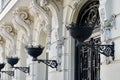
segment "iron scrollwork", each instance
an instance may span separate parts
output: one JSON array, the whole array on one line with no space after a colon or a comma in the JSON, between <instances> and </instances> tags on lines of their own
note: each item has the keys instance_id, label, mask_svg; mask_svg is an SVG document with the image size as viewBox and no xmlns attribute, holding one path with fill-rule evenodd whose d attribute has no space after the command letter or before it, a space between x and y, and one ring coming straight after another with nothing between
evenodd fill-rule
<instances>
[{"instance_id":1,"label":"iron scrollwork","mask_svg":"<svg viewBox=\"0 0 120 80\"><path fill-rule=\"evenodd\" d=\"M97 45L98 48L97 49L98 52L106 56L107 57L111 56L114 61L114 43L111 44L113 45Z\"/></svg>"},{"instance_id":2,"label":"iron scrollwork","mask_svg":"<svg viewBox=\"0 0 120 80\"><path fill-rule=\"evenodd\" d=\"M14 71L2 71L0 72L5 73L9 75L10 76L14 76Z\"/></svg>"},{"instance_id":3,"label":"iron scrollwork","mask_svg":"<svg viewBox=\"0 0 120 80\"><path fill-rule=\"evenodd\" d=\"M83 7L79 14L78 18L77 23L81 25L82 24L86 24L90 26L88 27L93 27L94 28L94 32L95 31L100 28L100 20L98 8L99 7L98 3L99 5L99 1L94 0L90 2L87 2L89 3L84 6Z\"/></svg>"},{"instance_id":4,"label":"iron scrollwork","mask_svg":"<svg viewBox=\"0 0 120 80\"><path fill-rule=\"evenodd\" d=\"M92 41L91 42L90 37L92 35L88 36L89 38L84 39L81 43L78 39L73 38L76 40L76 45L78 44L78 40L79 41L79 45L78 46L75 46L75 54L76 52L75 57L75 80L100 80L100 54L98 49L96 48L99 47L94 45L100 45L101 43L100 38L99 40L95 40L97 39L95 38L100 36L94 36L96 37L92 36L94 37L94 41ZM80 25L89 25L86 27L91 27L93 29L92 33L94 33L100 30L100 24L99 9L98 11L99 5L99 0L87 0L87 1L82 7L80 10L77 20L77 24ZM87 33L90 34L86 31L86 35ZM77 27L81 27L83 26L79 26ZM84 35L85 32L83 32L84 36L85 34ZM83 35L82 37L84 37Z\"/></svg>"},{"instance_id":5,"label":"iron scrollwork","mask_svg":"<svg viewBox=\"0 0 120 80\"><path fill-rule=\"evenodd\" d=\"M101 54L105 55L106 57L110 57L111 55L113 61L115 57L114 56L114 43L113 41L111 45L109 44L102 45L98 44L94 44L95 42L99 42L100 38L96 39L91 38L91 41L90 39L89 44L84 42L83 41L83 45L87 45L85 46L89 47L95 51L96 51Z\"/></svg>"},{"instance_id":6,"label":"iron scrollwork","mask_svg":"<svg viewBox=\"0 0 120 80\"><path fill-rule=\"evenodd\" d=\"M57 64L58 65L56 60L47 60L39 59L38 62L39 64L41 62L47 65L48 66L50 66L52 68L57 68Z\"/></svg>"},{"instance_id":7,"label":"iron scrollwork","mask_svg":"<svg viewBox=\"0 0 120 80\"><path fill-rule=\"evenodd\" d=\"M41 45L37 47L34 46L30 47L26 47L27 50L29 55L33 57L33 61L38 61L38 63L42 62L42 63L46 64L46 65L51 67L52 68L57 68L58 64L56 60L49 60L41 59L37 59L38 56L41 55L44 49L44 47L42 47Z\"/></svg>"},{"instance_id":8,"label":"iron scrollwork","mask_svg":"<svg viewBox=\"0 0 120 80\"><path fill-rule=\"evenodd\" d=\"M25 73L29 73L30 72L30 68L28 67L14 67L12 68L18 69Z\"/></svg>"}]
</instances>

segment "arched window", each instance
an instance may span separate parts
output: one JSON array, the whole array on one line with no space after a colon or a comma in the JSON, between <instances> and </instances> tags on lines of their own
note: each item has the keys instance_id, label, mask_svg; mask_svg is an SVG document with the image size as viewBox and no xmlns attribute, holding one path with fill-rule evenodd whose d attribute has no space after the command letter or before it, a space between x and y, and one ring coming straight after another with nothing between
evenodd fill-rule
<instances>
[{"instance_id":1,"label":"arched window","mask_svg":"<svg viewBox=\"0 0 120 80\"><path fill-rule=\"evenodd\" d=\"M84 45L80 47L78 46L75 47L75 80L100 80L100 55L99 53ZM99 5L99 1L97 0L88 0L81 9L78 16L77 23L77 24L82 25L86 24L90 26L88 27L94 27L94 29L93 33L95 33L99 31L100 31L100 21L98 9ZM92 36L94 44L100 44L100 36L97 36L97 38L93 36ZM86 43L91 44L90 41L90 39L86 40Z\"/></svg>"}]
</instances>

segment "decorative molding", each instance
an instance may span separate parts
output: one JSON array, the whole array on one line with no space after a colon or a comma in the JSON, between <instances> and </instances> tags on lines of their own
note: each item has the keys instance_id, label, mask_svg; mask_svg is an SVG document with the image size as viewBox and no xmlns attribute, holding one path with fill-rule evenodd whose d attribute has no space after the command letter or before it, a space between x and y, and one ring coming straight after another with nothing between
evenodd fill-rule
<instances>
[{"instance_id":1,"label":"decorative molding","mask_svg":"<svg viewBox=\"0 0 120 80\"><path fill-rule=\"evenodd\" d=\"M111 1L107 0L100 0L100 3L99 10L101 25L102 33L101 37L102 35L101 40L102 42L108 44L110 43L112 38L111 35L111 31L113 28L114 27L115 28L116 21L115 18L116 20L116 15L110 13L113 13L109 11L111 11L110 7L111 3ZM111 58L110 57L106 58L108 57L104 58L106 59L106 63L109 64L111 62Z\"/></svg>"},{"instance_id":2,"label":"decorative molding","mask_svg":"<svg viewBox=\"0 0 120 80\"><path fill-rule=\"evenodd\" d=\"M59 6L54 2L50 1L48 4L48 5L45 6L48 7L50 10L52 14L53 15L55 15L51 17L53 18L52 21L52 28L53 26L56 32L55 31L55 35L57 42L57 47L56 45L57 49L57 64L58 62L57 70L60 71L61 71L62 55L62 47L61 43L62 39L61 41L62 37L63 36L59 33L61 33L60 29L61 31L60 27L61 29L62 23L60 18L62 15L60 14L62 14L59 7L61 6ZM56 27L54 27L54 26L55 26Z\"/></svg>"},{"instance_id":3,"label":"decorative molding","mask_svg":"<svg viewBox=\"0 0 120 80\"><path fill-rule=\"evenodd\" d=\"M104 28L111 29L114 25L115 27L115 19L117 15L116 15L112 14L114 15L110 14L112 12L108 12L108 10L111 11L109 6L111 2L108 1L110 0L100 0L99 12L100 14L101 22L101 26Z\"/></svg>"},{"instance_id":4,"label":"decorative molding","mask_svg":"<svg viewBox=\"0 0 120 80\"><path fill-rule=\"evenodd\" d=\"M10 49L10 53L13 53L11 54L16 53L16 43L15 36L16 38L15 31L14 32L13 27L11 25L3 23L3 24L0 25L0 30L1 30L0 34L4 39L9 41Z\"/></svg>"},{"instance_id":5,"label":"decorative molding","mask_svg":"<svg viewBox=\"0 0 120 80\"><path fill-rule=\"evenodd\" d=\"M32 0L31 3L32 8L35 10L36 15L38 15L41 20L40 16L42 16L42 18L45 22L45 27L50 27L50 21L49 16L45 9L38 4L37 1L40 1L42 3L46 1L47 0L43 1L45 0Z\"/></svg>"},{"instance_id":6,"label":"decorative molding","mask_svg":"<svg viewBox=\"0 0 120 80\"><path fill-rule=\"evenodd\" d=\"M3 23L3 24L0 25L1 33L0 31L1 36L7 40L11 41L9 42L13 44L14 44L14 39L13 38L15 35L15 31L14 31L12 26L8 24Z\"/></svg>"},{"instance_id":7,"label":"decorative molding","mask_svg":"<svg viewBox=\"0 0 120 80\"><path fill-rule=\"evenodd\" d=\"M107 27L105 28L110 29L114 27L115 25L115 20L116 16L114 15L112 15L110 19L104 20L103 24L104 22L103 27L103 28Z\"/></svg>"},{"instance_id":8,"label":"decorative molding","mask_svg":"<svg viewBox=\"0 0 120 80\"><path fill-rule=\"evenodd\" d=\"M0 55L1 59L0 57L0 62L3 62L5 58L5 53L4 55L5 49L5 45L4 47L5 43L4 45L5 41L1 35L0 36Z\"/></svg>"},{"instance_id":9,"label":"decorative molding","mask_svg":"<svg viewBox=\"0 0 120 80\"><path fill-rule=\"evenodd\" d=\"M55 35L57 42L57 53L58 61L59 59L58 68L61 64L61 60L59 60L60 59L61 59L60 53L61 55L62 53L62 45L60 43L62 34L61 36L60 33L61 33L60 29L62 25L62 22L61 18L62 14L61 16L62 13L60 9L62 7L57 5L56 1L52 1L52 0L51 1L47 0L32 0L32 5L37 13L39 13L40 16L41 14L44 18L44 22L43 20L44 24L45 22L44 27L46 27L47 30L49 30L47 34L48 37L46 42L47 42L48 47L50 47L51 41L51 29L54 29L55 31ZM48 11L52 16L52 18L50 18L50 17L47 13ZM57 69L60 70L60 69L61 68ZM41 4L38 4L39 3ZM53 27L50 27L51 26Z\"/></svg>"},{"instance_id":10,"label":"decorative molding","mask_svg":"<svg viewBox=\"0 0 120 80\"><path fill-rule=\"evenodd\" d=\"M50 49L51 41L51 25L50 16L48 14L46 8L45 10L42 6L41 7L39 3L44 3L44 0L32 0L31 2L32 10L32 14L35 15L34 18L34 26L35 30L39 30L37 31L35 31L37 38L36 40L33 40L38 43L37 41L39 41L40 37L39 39L41 31L44 31L47 35L46 41L47 47L47 49Z\"/></svg>"},{"instance_id":11,"label":"decorative molding","mask_svg":"<svg viewBox=\"0 0 120 80\"><path fill-rule=\"evenodd\" d=\"M102 20L103 25L102 23L103 29L104 32L109 31L111 34L111 30L113 27L116 28L116 17L120 15L119 13L117 14L110 15L112 16L110 18L103 21Z\"/></svg>"},{"instance_id":12,"label":"decorative molding","mask_svg":"<svg viewBox=\"0 0 120 80\"><path fill-rule=\"evenodd\" d=\"M20 8L18 8L14 11L13 16L13 21L12 21L15 28L16 29L18 29L20 28L24 33L26 35L24 36L23 37L24 44L29 45L33 44L32 43L32 26L31 28L32 20L30 14L28 12L28 8L24 7ZM19 27L19 28L18 28L18 27Z\"/></svg>"},{"instance_id":13,"label":"decorative molding","mask_svg":"<svg viewBox=\"0 0 120 80\"><path fill-rule=\"evenodd\" d=\"M6 43L5 42L5 41L1 35L0 36L0 44Z\"/></svg>"},{"instance_id":14,"label":"decorative molding","mask_svg":"<svg viewBox=\"0 0 120 80\"><path fill-rule=\"evenodd\" d=\"M48 0L40 0L40 6L46 6L48 4Z\"/></svg>"},{"instance_id":15,"label":"decorative molding","mask_svg":"<svg viewBox=\"0 0 120 80\"><path fill-rule=\"evenodd\" d=\"M74 1L70 2L69 7L73 9L75 9L78 5L78 3L82 0L72 0Z\"/></svg>"},{"instance_id":16,"label":"decorative molding","mask_svg":"<svg viewBox=\"0 0 120 80\"><path fill-rule=\"evenodd\" d=\"M101 24L102 28L101 26L102 30L102 34L103 38L102 37L103 40L101 41L109 42L111 38L111 29L115 26L116 22L116 20L115 20L117 15L107 15L107 14L106 10L107 12L106 8L105 4L106 6L106 1L102 1L102 0L101 1L99 9L100 18Z\"/></svg>"}]
</instances>

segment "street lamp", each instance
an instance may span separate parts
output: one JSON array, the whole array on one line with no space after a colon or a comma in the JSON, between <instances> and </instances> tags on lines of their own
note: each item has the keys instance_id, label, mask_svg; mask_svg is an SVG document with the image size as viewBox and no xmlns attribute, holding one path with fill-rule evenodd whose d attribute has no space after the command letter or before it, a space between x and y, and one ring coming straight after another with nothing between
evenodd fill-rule
<instances>
[{"instance_id":1,"label":"street lamp","mask_svg":"<svg viewBox=\"0 0 120 80\"><path fill-rule=\"evenodd\" d=\"M15 67L14 65L18 63L19 59L18 57L7 57L7 62L11 65L11 69L12 68L18 69L25 73L29 73L30 72L30 68L28 67Z\"/></svg>"},{"instance_id":2,"label":"street lamp","mask_svg":"<svg viewBox=\"0 0 120 80\"><path fill-rule=\"evenodd\" d=\"M14 71L1 71L4 67L5 65L5 63L0 63L0 70L1 73L5 73L9 75L10 76L14 76Z\"/></svg>"},{"instance_id":3,"label":"street lamp","mask_svg":"<svg viewBox=\"0 0 120 80\"><path fill-rule=\"evenodd\" d=\"M33 60L34 61L38 61L38 63L42 62L42 63L46 64L46 65L51 67L52 68L57 68L58 65L56 60L51 60L41 59L37 59L38 56L42 54L44 47L43 48L40 44L39 46L26 46L26 50L27 49L29 55L33 57L32 61Z\"/></svg>"},{"instance_id":4,"label":"street lamp","mask_svg":"<svg viewBox=\"0 0 120 80\"><path fill-rule=\"evenodd\" d=\"M106 56L107 57L111 56L113 61L115 57L114 56L114 45L113 41L111 45L95 45L92 37L90 40L90 44L89 44L85 42L84 41L91 36L92 33L94 29L94 27L91 27L87 25L80 25L73 23L72 23L68 26L65 27L69 30L71 36L76 40L77 40L77 47L79 45L80 46L84 45L89 47L95 51L97 51L102 54Z\"/></svg>"},{"instance_id":5,"label":"street lamp","mask_svg":"<svg viewBox=\"0 0 120 80\"><path fill-rule=\"evenodd\" d=\"M92 33L92 32L94 28L89 26L86 24L82 25L76 24L72 22L72 23L68 25L70 26L66 26L67 30L69 30L71 36L75 39L80 42L82 42L88 38L89 38Z\"/></svg>"}]
</instances>

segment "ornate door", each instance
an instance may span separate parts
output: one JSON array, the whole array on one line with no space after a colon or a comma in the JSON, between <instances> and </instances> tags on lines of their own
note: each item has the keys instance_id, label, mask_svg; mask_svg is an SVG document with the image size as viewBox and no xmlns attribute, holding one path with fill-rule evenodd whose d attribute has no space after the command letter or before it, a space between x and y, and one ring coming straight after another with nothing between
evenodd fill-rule
<instances>
[{"instance_id":1,"label":"ornate door","mask_svg":"<svg viewBox=\"0 0 120 80\"><path fill-rule=\"evenodd\" d=\"M100 80L100 54L96 51L85 45L81 45L83 46L76 46L75 49L76 53L75 51L75 80ZM85 24L89 25L90 27L94 27L94 29L92 39L90 38L87 40L85 42L91 45L96 44L100 44L100 39L99 35L94 37L94 33L99 32L100 26L99 11L98 13L99 1L97 0L88 0L88 2L86 2L86 3L81 9L79 13L77 23L80 24L84 25Z\"/></svg>"},{"instance_id":2,"label":"ornate door","mask_svg":"<svg viewBox=\"0 0 120 80\"><path fill-rule=\"evenodd\" d=\"M78 63L78 67L77 70L78 68L77 72L78 71L77 75L78 79L75 80L100 80L100 54L96 51L89 47L85 45L81 45L83 46L78 47L77 53L78 59L77 58L78 62L77 65ZM92 41L90 40L85 42L91 45L95 45L100 44L100 38L95 38L96 39L92 39Z\"/></svg>"}]
</instances>

